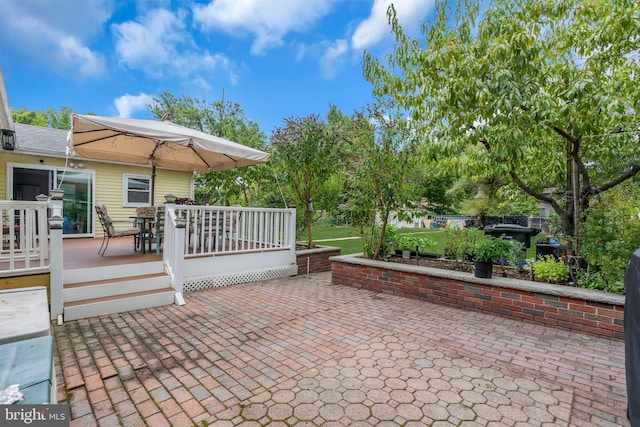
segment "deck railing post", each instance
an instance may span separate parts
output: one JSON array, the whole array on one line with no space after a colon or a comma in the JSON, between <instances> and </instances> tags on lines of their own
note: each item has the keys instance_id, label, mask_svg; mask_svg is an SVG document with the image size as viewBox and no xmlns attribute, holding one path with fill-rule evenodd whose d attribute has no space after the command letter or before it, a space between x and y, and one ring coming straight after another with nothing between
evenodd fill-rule
<instances>
[{"instance_id":1,"label":"deck railing post","mask_svg":"<svg viewBox=\"0 0 640 427\"><path fill-rule=\"evenodd\" d=\"M175 238L173 247L171 249L174 253L173 278L173 282L175 293L175 298L174 303L178 305L183 305L185 304L183 296L184 272L184 255L187 221L183 219L176 219L175 226Z\"/></svg>"},{"instance_id":2,"label":"deck railing post","mask_svg":"<svg viewBox=\"0 0 640 427\"><path fill-rule=\"evenodd\" d=\"M164 208L164 213L165 217L163 221L164 226L163 247L162 253L163 259L164 264L171 263L173 254L173 244L174 230L172 218L175 216L175 204L172 202L166 202ZM170 216L170 211L174 213Z\"/></svg>"},{"instance_id":3,"label":"deck railing post","mask_svg":"<svg viewBox=\"0 0 640 427\"><path fill-rule=\"evenodd\" d=\"M288 218L289 223L288 224L288 229L287 244L289 244L290 258L291 263L294 264L296 263L296 209L294 208L287 209L289 213Z\"/></svg>"},{"instance_id":4,"label":"deck railing post","mask_svg":"<svg viewBox=\"0 0 640 427\"><path fill-rule=\"evenodd\" d=\"M51 302L50 315L52 320L63 314L63 228L61 223L55 219L53 221L49 220L50 238L50 292ZM41 239L46 233L41 232Z\"/></svg>"}]
</instances>

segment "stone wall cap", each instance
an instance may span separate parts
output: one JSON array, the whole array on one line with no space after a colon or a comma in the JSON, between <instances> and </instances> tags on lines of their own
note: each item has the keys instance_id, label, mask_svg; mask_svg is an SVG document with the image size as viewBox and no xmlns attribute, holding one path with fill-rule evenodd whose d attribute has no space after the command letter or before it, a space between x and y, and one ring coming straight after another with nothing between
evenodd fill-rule
<instances>
[{"instance_id":1,"label":"stone wall cap","mask_svg":"<svg viewBox=\"0 0 640 427\"><path fill-rule=\"evenodd\" d=\"M338 251L342 249L340 247L324 246L316 246L315 248L309 249L297 250L296 253L297 256L308 255L319 253Z\"/></svg>"},{"instance_id":2,"label":"stone wall cap","mask_svg":"<svg viewBox=\"0 0 640 427\"><path fill-rule=\"evenodd\" d=\"M579 299L592 302L625 306L625 296L602 291L547 283L499 277L488 279L477 278L471 273L404 264L362 258L362 253L329 257L330 261L388 269L422 275L429 275L442 278L457 280L470 283L474 283L549 295Z\"/></svg>"}]
</instances>

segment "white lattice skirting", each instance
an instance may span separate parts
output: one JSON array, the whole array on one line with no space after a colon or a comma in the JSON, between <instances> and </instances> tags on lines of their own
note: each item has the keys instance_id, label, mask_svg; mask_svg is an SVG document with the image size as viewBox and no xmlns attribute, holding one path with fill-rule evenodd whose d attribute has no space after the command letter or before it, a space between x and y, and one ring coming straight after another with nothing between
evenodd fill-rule
<instances>
[{"instance_id":1,"label":"white lattice skirting","mask_svg":"<svg viewBox=\"0 0 640 427\"><path fill-rule=\"evenodd\" d=\"M266 270L255 271L236 273L228 273L219 275L198 277L185 279L184 286L184 292L203 290L210 288L221 287L236 284L255 282L282 277L288 277L297 275L298 271L297 265L293 265L284 267Z\"/></svg>"}]
</instances>

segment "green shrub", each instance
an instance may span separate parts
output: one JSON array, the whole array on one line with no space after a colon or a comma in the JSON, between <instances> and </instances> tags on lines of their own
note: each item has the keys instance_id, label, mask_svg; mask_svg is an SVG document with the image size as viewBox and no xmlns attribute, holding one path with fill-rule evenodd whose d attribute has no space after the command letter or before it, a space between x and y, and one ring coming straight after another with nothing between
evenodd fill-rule
<instances>
[{"instance_id":1,"label":"green shrub","mask_svg":"<svg viewBox=\"0 0 640 427\"><path fill-rule=\"evenodd\" d=\"M387 226L383 242L383 257L395 254L395 250L410 250L415 251L417 246L419 251L423 252L432 247L436 244L435 240L431 237L418 234L414 234L406 233L400 234L394 226Z\"/></svg>"},{"instance_id":2,"label":"green shrub","mask_svg":"<svg viewBox=\"0 0 640 427\"><path fill-rule=\"evenodd\" d=\"M474 245L472 246L470 251L475 260L489 262L487 261L498 262L505 260L512 262L517 256L521 255L522 245L520 242L508 239L495 238L488 236L483 236L483 239L478 239Z\"/></svg>"},{"instance_id":3,"label":"green shrub","mask_svg":"<svg viewBox=\"0 0 640 427\"><path fill-rule=\"evenodd\" d=\"M589 265L588 271L582 272L578 284L583 287L606 290L610 291L624 289L624 275L628 261L640 244L640 220L638 216L640 209L640 200L637 195L640 190L640 184L636 182L632 182L612 189L596 198L589 209L587 218L582 229L582 255Z\"/></svg>"},{"instance_id":4,"label":"green shrub","mask_svg":"<svg viewBox=\"0 0 640 427\"><path fill-rule=\"evenodd\" d=\"M505 256L503 257L507 262L509 264L517 267L517 269L521 271L526 263L526 260L524 259L525 251L524 244L516 240L506 240L509 242L509 246Z\"/></svg>"},{"instance_id":5,"label":"green shrub","mask_svg":"<svg viewBox=\"0 0 640 427\"><path fill-rule=\"evenodd\" d=\"M601 271L589 271L593 269L588 268L586 269L581 269L576 272L576 282L579 287L590 289L600 290L617 294L624 295L625 291L624 281L622 280L617 281L607 280Z\"/></svg>"},{"instance_id":6,"label":"green shrub","mask_svg":"<svg viewBox=\"0 0 640 427\"><path fill-rule=\"evenodd\" d=\"M396 245L397 240L400 235L395 227L391 225L387 225L382 243L382 246L380 256L384 258L389 256L395 253ZM376 227L378 235L380 231L380 227ZM373 254L373 250L376 248L371 248L371 254ZM378 239L374 239L374 243L375 241Z\"/></svg>"},{"instance_id":7,"label":"green shrub","mask_svg":"<svg viewBox=\"0 0 640 427\"><path fill-rule=\"evenodd\" d=\"M410 250L415 251L417 246L419 252L420 251L423 252L432 247L435 246L435 240L430 237L426 236L410 234L399 234L395 241L395 249L400 250Z\"/></svg>"},{"instance_id":8,"label":"green shrub","mask_svg":"<svg viewBox=\"0 0 640 427\"><path fill-rule=\"evenodd\" d=\"M475 228L459 229L453 229L451 228L444 231L444 237L443 241L445 258L453 259L462 262L470 255L472 247L476 245L477 242L484 238L484 231Z\"/></svg>"},{"instance_id":9,"label":"green shrub","mask_svg":"<svg viewBox=\"0 0 640 427\"><path fill-rule=\"evenodd\" d=\"M377 244L377 240L380 235L381 231L380 227L376 226L371 228L365 228L361 229L362 240L363 254L365 258L371 259L374 253ZM385 247L383 241L383 250Z\"/></svg>"},{"instance_id":10,"label":"green shrub","mask_svg":"<svg viewBox=\"0 0 640 427\"><path fill-rule=\"evenodd\" d=\"M548 256L540 257L535 261L534 261L531 267L534 275L538 280L554 283L560 283L566 281L569 277L569 272L568 268L563 261L557 260L551 255L546 255Z\"/></svg>"}]
</instances>

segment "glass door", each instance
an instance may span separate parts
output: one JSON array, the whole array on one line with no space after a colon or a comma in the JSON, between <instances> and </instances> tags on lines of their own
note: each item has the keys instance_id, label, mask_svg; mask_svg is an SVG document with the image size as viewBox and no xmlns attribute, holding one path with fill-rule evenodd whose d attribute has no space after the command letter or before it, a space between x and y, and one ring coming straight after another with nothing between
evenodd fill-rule
<instances>
[{"instance_id":1,"label":"glass door","mask_svg":"<svg viewBox=\"0 0 640 427\"><path fill-rule=\"evenodd\" d=\"M66 237L84 237L93 235L93 197L95 176L93 171L73 169L66 171L62 168L21 164L9 165L12 183L9 187L11 200L20 200L33 201L37 195L42 194L49 195L51 188L58 187L65 191L63 202L63 214L64 218L63 233Z\"/></svg>"},{"instance_id":2,"label":"glass door","mask_svg":"<svg viewBox=\"0 0 640 427\"><path fill-rule=\"evenodd\" d=\"M63 215L65 220L63 226L63 234L79 236L93 233L93 174L89 172L76 170L68 171L58 170L56 180L58 187L65 191L63 199Z\"/></svg>"},{"instance_id":3,"label":"glass door","mask_svg":"<svg viewBox=\"0 0 640 427\"><path fill-rule=\"evenodd\" d=\"M13 182L11 200L30 201L35 201L37 196L41 194L49 195L49 192L52 187L54 171L50 169L36 169L24 167L13 167Z\"/></svg>"}]
</instances>

